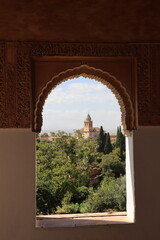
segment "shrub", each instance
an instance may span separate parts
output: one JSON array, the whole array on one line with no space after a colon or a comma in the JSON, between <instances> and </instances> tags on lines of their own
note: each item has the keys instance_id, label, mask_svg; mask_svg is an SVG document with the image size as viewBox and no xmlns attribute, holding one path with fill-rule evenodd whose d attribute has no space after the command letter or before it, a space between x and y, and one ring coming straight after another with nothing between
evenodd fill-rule
<instances>
[{"instance_id":1,"label":"shrub","mask_svg":"<svg viewBox=\"0 0 160 240\"><path fill-rule=\"evenodd\" d=\"M126 207L126 196L125 198L126 193L125 180L125 176L124 176L117 179L113 178L104 178L101 183L99 188L96 190L91 190L89 195L86 201L83 202L80 206L80 212L104 212L109 210L118 211L124 211Z\"/></svg>"}]
</instances>

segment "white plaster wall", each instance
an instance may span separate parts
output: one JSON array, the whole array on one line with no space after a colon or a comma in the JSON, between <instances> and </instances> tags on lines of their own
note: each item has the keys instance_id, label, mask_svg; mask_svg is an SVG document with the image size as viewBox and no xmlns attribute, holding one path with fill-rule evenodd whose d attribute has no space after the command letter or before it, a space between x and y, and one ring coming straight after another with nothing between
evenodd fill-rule
<instances>
[{"instance_id":1,"label":"white plaster wall","mask_svg":"<svg viewBox=\"0 0 160 240\"><path fill-rule=\"evenodd\" d=\"M105 239L114 240L144 240L156 240L160 239L160 219L159 221L160 208L160 127L145 127L133 132L134 167L135 181L135 189L136 221L134 224L126 225L115 225L87 227L44 229L35 229L35 163L34 156L35 158L34 135L30 129L8 130L0 130L0 240L49 240L53 239L58 240L100 240L98 239L107 240Z\"/></svg>"},{"instance_id":2,"label":"white plaster wall","mask_svg":"<svg viewBox=\"0 0 160 240\"><path fill-rule=\"evenodd\" d=\"M126 180L127 198L127 215L132 222L136 221L135 220L135 192L134 175L134 161L133 144L133 134L130 136L126 137Z\"/></svg>"}]
</instances>

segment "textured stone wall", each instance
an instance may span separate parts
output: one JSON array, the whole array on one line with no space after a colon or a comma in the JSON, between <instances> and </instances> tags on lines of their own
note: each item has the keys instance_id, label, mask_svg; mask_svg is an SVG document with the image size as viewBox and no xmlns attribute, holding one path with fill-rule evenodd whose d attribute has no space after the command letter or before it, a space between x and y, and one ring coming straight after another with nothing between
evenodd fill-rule
<instances>
[{"instance_id":1,"label":"textured stone wall","mask_svg":"<svg viewBox=\"0 0 160 240\"><path fill-rule=\"evenodd\" d=\"M32 107L33 103L31 93L32 92L31 88L34 88L34 75L32 65L32 60L34 57L47 56L65 56L100 57L135 57L137 63L136 68L137 86L131 86L131 88L136 88L134 97L138 99L138 125L145 126L154 125L152 126L160 125L160 103L159 99L160 93L160 84L159 80L160 74L159 64L160 48L160 44L110 44L76 43L65 43L43 42L33 42L17 41L13 42L1 41L0 44L0 117L0 128L27 128L32 126Z\"/></svg>"},{"instance_id":2,"label":"textured stone wall","mask_svg":"<svg viewBox=\"0 0 160 240\"><path fill-rule=\"evenodd\" d=\"M160 34L159 30L160 26L159 16L160 6L158 0L150 1L152 0L136 0L132 1L122 0L118 1L108 0L90 1L92 0L64 1L62 2L58 0L34 0L31 2L24 0L18 1L20 0L6 0L2 2L0 10L0 38L8 40L51 40L57 42L64 42L68 41L77 42L147 42L160 41Z\"/></svg>"}]
</instances>

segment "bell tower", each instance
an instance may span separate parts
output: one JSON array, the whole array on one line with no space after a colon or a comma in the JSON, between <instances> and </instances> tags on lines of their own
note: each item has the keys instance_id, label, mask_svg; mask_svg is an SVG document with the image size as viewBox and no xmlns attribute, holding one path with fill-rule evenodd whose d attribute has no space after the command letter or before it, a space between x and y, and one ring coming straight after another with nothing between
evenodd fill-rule
<instances>
[{"instance_id":1,"label":"bell tower","mask_svg":"<svg viewBox=\"0 0 160 240\"><path fill-rule=\"evenodd\" d=\"M88 113L87 117L84 122L84 132L88 133L88 136L90 136L90 132L92 132L93 128L93 123L89 114Z\"/></svg>"},{"instance_id":2,"label":"bell tower","mask_svg":"<svg viewBox=\"0 0 160 240\"><path fill-rule=\"evenodd\" d=\"M93 122L89 114L88 114L85 120L84 121L84 129L83 127L80 131L82 132L84 138L92 137L93 139L97 139L98 134L99 132L99 128L97 128L93 127Z\"/></svg>"}]
</instances>

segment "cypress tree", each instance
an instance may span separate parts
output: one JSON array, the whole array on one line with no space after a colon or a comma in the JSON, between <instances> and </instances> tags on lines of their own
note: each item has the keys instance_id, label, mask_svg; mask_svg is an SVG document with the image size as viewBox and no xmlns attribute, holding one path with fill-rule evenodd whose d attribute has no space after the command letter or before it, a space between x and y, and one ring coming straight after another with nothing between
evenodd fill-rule
<instances>
[{"instance_id":1,"label":"cypress tree","mask_svg":"<svg viewBox=\"0 0 160 240\"><path fill-rule=\"evenodd\" d=\"M122 132L121 130L121 126L117 127L117 132L116 143L116 147L119 147L120 149L120 156L123 162L125 159L124 154L123 154L125 151L125 137Z\"/></svg>"},{"instance_id":2,"label":"cypress tree","mask_svg":"<svg viewBox=\"0 0 160 240\"><path fill-rule=\"evenodd\" d=\"M98 147L97 150L99 152L104 152L104 145L105 141L104 136L104 131L102 126L101 125L99 132L99 134L97 140Z\"/></svg>"},{"instance_id":3,"label":"cypress tree","mask_svg":"<svg viewBox=\"0 0 160 240\"><path fill-rule=\"evenodd\" d=\"M121 139L121 147L123 152L125 152L125 137L121 131L121 136L122 134Z\"/></svg>"},{"instance_id":4,"label":"cypress tree","mask_svg":"<svg viewBox=\"0 0 160 240\"><path fill-rule=\"evenodd\" d=\"M121 128L119 125L117 128L116 144L117 149L119 146L120 148L121 142Z\"/></svg>"},{"instance_id":5,"label":"cypress tree","mask_svg":"<svg viewBox=\"0 0 160 240\"><path fill-rule=\"evenodd\" d=\"M112 152L112 146L110 138L110 134L108 133L106 133L105 136L105 141L104 150L104 154L110 154L108 153Z\"/></svg>"},{"instance_id":6,"label":"cypress tree","mask_svg":"<svg viewBox=\"0 0 160 240\"><path fill-rule=\"evenodd\" d=\"M125 157L124 153L125 151L125 137L121 131L121 139L120 152L122 161L125 161Z\"/></svg>"}]
</instances>

